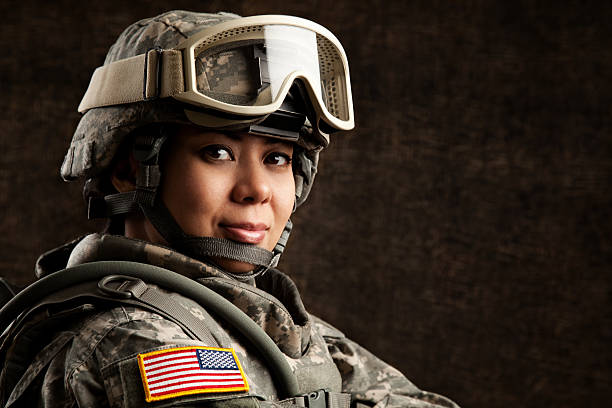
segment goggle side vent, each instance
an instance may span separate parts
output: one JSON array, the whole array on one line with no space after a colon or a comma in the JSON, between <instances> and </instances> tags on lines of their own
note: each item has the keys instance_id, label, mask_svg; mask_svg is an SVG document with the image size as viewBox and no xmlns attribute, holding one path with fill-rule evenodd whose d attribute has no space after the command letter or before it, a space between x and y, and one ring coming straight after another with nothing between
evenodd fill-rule
<instances>
[{"instance_id":1,"label":"goggle side vent","mask_svg":"<svg viewBox=\"0 0 612 408\"><path fill-rule=\"evenodd\" d=\"M263 25L258 25L256 26L252 26L240 27L227 30L223 31L212 36L203 41L195 50L196 55L200 53L203 49L216 42L225 39L229 37L238 37L244 34L255 33L263 31Z\"/></svg>"},{"instance_id":2,"label":"goggle side vent","mask_svg":"<svg viewBox=\"0 0 612 408\"><path fill-rule=\"evenodd\" d=\"M339 53L334 44L323 36L317 35L317 44L319 56L319 66L324 97L329 113L338 118L345 120L348 118L346 108L339 103L338 97L338 93L346 90L340 90L338 78L333 73L343 72L342 62L340 58Z\"/></svg>"}]
</instances>

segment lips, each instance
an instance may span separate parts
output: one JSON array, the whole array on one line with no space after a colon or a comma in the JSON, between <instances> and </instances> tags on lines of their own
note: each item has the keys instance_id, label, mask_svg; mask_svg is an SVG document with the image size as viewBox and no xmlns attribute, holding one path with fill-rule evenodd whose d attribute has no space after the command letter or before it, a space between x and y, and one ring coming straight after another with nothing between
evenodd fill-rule
<instances>
[{"instance_id":1,"label":"lips","mask_svg":"<svg viewBox=\"0 0 612 408\"><path fill-rule=\"evenodd\" d=\"M226 238L239 242L251 244L258 244L264 240L266 233L269 228L266 224L260 223L252 224L254 223L238 223L236 224L220 224L221 228L226 232Z\"/></svg>"}]
</instances>

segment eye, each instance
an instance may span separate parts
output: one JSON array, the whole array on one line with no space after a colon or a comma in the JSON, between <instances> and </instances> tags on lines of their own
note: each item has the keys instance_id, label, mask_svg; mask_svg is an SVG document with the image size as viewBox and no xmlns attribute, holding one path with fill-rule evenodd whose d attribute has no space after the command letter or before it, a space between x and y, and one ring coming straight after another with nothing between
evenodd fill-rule
<instances>
[{"instance_id":1,"label":"eye","mask_svg":"<svg viewBox=\"0 0 612 408\"><path fill-rule=\"evenodd\" d=\"M203 158L210 159L210 160L227 161L234 160L233 154L230 148L226 146L220 145L210 145L201 149L200 152Z\"/></svg>"},{"instance_id":2,"label":"eye","mask_svg":"<svg viewBox=\"0 0 612 408\"><path fill-rule=\"evenodd\" d=\"M265 157L264 162L264 163L279 166L286 166L290 164L292 160L292 158L288 155L284 153L278 152L272 152Z\"/></svg>"}]
</instances>

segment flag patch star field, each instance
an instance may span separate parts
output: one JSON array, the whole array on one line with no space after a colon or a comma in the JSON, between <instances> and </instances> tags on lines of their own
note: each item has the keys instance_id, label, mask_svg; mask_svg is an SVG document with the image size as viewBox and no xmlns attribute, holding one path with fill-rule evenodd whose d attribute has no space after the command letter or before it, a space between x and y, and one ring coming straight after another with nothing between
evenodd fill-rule
<instances>
[{"instance_id":1,"label":"flag patch star field","mask_svg":"<svg viewBox=\"0 0 612 408\"><path fill-rule=\"evenodd\" d=\"M198 393L248 391L248 385L245 375L233 349L228 349L205 347L180 347L151 352L137 355L147 403L148 402Z\"/></svg>"}]
</instances>

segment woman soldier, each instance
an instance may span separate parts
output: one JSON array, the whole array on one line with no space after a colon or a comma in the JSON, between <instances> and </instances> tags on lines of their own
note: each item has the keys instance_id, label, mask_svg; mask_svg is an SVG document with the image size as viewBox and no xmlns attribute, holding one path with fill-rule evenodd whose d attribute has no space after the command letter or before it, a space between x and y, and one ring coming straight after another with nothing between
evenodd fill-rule
<instances>
[{"instance_id":1,"label":"woman soldier","mask_svg":"<svg viewBox=\"0 0 612 408\"><path fill-rule=\"evenodd\" d=\"M457 406L446 398L419 390L395 369L381 361L328 324L306 312L294 283L275 268L291 230L290 214L307 199L316 172L319 152L328 145L330 133L353 128L353 113L347 59L339 42L329 31L311 21L285 16L241 17L227 13L211 14L174 11L130 25L112 46L102 67L96 70L78 110L83 114L60 172L65 181L85 177L84 195L89 205L89 217L109 217L106 233L87 235L39 257L36 273L41 279L65 267L87 272L88 265L111 267L93 289L86 285L66 287L32 307L28 317L15 322L3 352L6 357L2 375L3 406L106 406L119 407L164 406L303 406L332 407L365 406L414 407ZM158 285L146 275L129 275L135 264L139 271L162 267L174 272L176 286ZM211 294L194 299L178 288L185 279ZM216 295L222 307L202 305ZM239 310L228 318L223 310Z\"/></svg>"}]
</instances>

